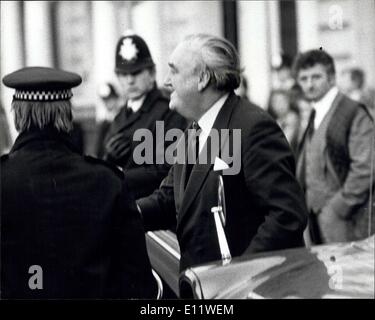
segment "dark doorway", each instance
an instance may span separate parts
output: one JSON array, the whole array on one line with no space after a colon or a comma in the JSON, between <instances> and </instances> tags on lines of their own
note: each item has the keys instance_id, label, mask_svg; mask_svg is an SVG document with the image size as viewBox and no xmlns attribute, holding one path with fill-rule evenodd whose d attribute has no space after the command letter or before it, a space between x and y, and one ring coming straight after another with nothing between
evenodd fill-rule
<instances>
[{"instance_id":1,"label":"dark doorway","mask_svg":"<svg viewBox=\"0 0 375 320\"><path fill-rule=\"evenodd\" d=\"M232 43L238 51L238 38L237 17L237 2L235 1L222 1L223 15L224 33L224 37Z\"/></svg>"},{"instance_id":2,"label":"dark doorway","mask_svg":"<svg viewBox=\"0 0 375 320\"><path fill-rule=\"evenodd\" d=\"M279 1L280 7L280 12L281 34L281 42L283 53L293 58L296 55L298 46L297 42L296 13L296 5L295 1Z\"/></svg>"}]
</instances>

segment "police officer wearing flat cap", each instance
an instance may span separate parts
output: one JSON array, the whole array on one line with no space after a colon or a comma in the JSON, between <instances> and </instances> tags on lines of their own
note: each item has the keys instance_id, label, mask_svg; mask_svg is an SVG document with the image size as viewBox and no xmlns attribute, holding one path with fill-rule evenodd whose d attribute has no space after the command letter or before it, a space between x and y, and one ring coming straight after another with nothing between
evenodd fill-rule
<instances>
[{"instance_id":1,"label":"police officer wearing flat cap","mask_svg":"<svg viewBox=\"0 0 375 320\"><path fill-rule=\"evenodd\" d=\"M1 158L1 299L88 298L156 298L157 291L146 249L144 231L132 195L128 192L122 172L101 160L79 155L72 144L68 132L72 129L71 89L81 83L81 77L73 73L42 67L27 67L5 76L3 82L6 86L16 89L12 103L16 128L19 134L10 153Z\"/></svg>"},{"instance_id":2,"label":"police officer wearing flat cap","mask_svg":"<svg viewBox=\"0 0 375 320\"><path fill-rule=\"evenodd\" d=\"M129 185L137 198L151 194L159 185L168 172L170 167L167 163L157 165L155 158L164 158L164 154L157 155L169 146L163 141L156 141L156 121L163 121L165 133L168 129L177 128L182 130L186 129L186 119L169 109L169 97L157 88L156 83L155 66L147 44L140 36L133 34L128 34L119 39L116 49L115 71L123 92L127 99L126 105L121 110L112 124L105 140L105 159L124 169ZM138 164L134 161L133 154L135 148L142 141L133 141L133 135L137 129L147 129L151 131L153 138L153 152L154 160L152 164Z\"/></svg>"}]
</instances>

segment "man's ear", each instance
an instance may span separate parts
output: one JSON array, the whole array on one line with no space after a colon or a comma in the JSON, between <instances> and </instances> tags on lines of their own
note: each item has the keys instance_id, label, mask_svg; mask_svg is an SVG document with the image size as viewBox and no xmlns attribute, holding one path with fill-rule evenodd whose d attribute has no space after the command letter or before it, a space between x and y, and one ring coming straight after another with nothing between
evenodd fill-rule
<instances>
[{"instance_id":1,"label":"man's ear","mask_svg":"<svg viewBox=\"0 0 375 320\"><path fill-rule=\"evenodd\" d=\"M209 72L205 71L200 74L198 81L198 91L203 91L209 84L210 80L210 76Z\"/></svg>"}]
</instances>

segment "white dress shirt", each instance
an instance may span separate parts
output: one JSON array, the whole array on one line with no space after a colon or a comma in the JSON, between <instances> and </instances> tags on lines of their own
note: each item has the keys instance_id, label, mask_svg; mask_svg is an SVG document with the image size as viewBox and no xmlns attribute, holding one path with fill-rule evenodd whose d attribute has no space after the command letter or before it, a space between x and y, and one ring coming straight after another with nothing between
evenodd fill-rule
<instances>
[{"instance_id":1,"label":"white dress shirt","mask_svg":"<svg viewBox=\"0 0 375 320\"><path fill-rule=\"evenodd\" d=\"M213 126L218 114L223 106L229 95L229 93L228 93L224 95L212 105L212 107L207 110L198 121L198 125L199 125L202 131L200 135L199 136L199 152L201 152Z\"/></svg>"},{"instance_id":2,"label":"white dress shirt","mask_svg":"<svg viewBox=\"0 0 375 320\"><path fill-rule=\"evenodd\" d=\"M143 95L142 97L136 100L131 100L129 99L127 103L127 107L132 109L132 110L134 113L138 111L141 107L146 97L146 95Z\"/></svg>"},{"instance_id":3,"label":"white dress shirt","mask_svg":"<svg viewBox=\"0 0 375 320\"><path fill-rule=\"evenodd\" d=\"M323 98L316 102L312 103L312 107L316 110L314 125L314 129L316 130L319 126L330 109L334 100L339 92L337 87L335 86L329 90Z\"/></svg>"}]
</instances>

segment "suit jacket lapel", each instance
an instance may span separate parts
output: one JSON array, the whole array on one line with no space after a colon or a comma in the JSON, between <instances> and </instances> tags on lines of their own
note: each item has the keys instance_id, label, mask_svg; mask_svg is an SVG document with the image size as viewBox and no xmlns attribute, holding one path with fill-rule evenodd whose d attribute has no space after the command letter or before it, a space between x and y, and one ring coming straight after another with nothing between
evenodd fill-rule
<instances>
[{"instance_id":1,"label":"suit jacket lapel","mask_svg":"<svg viewBox=\"0 0 375 320\"><path fill-rule=\"evenodd\" d=\"M127 128L131 126L134 122L138 120L141 115L141 113L139 109L138 112L133 112L129 117L125 119L124 126L123 125L122 130Z\"/></svg>"},{"instance_id":2,"label":"suit jacket lapel","mask_svg":"<svg viewBox=\"0 0 375 320\"><path fill-rule=\"evenodd\" d=\"M186 167L184 164L180 163L176 163L174 166L174 180L175 200L177 212L179 212L179 208L181 207L182 198L184 193L184 189L186 176ZM180 159L186 161L187 142L188 130L192 126L188 126L188 127L185 131L176 148L181 151L181 147L183 151L184 149L183 159Z\"/></svg>"},{"instance_id":3,"label":"suit jacket lapel","mask_svg":"<svg viewBox=\"0 0 375 320\"><path fill-rule=\"evenodd\" d=\"M195 164L192 170L190 178L185 190L181 190L184 188L184 183L180 183L180 194L183 195L181 201L181 205L180 218L186 212L199 192L210 170L213 165L209 159L215 159L220 152L220 147L210 151L213 153L212 156L208 152L208 159L207 164ZM220 129L229 129L229 123L233 110L237 104L240 99L232 93L230 95L224 104L217 117L213 126L213 129L218 130L220 136ZM186 168L183 164L178 181L185 182ZM205 146L203 147L202 152L204 152L208 149L210 149L206 142Z\"/></svg>"},{"instance_id":4,"label":"suit jacket lapel","mask_svg":"<svg viewBox=\"0 0 375 320\"><path fill-rule=\"evenodd\" d=\"M333 114L335 113L337 108L344 96L341 92L338 92L338 93L335 98L330 109L327 113L326 116L330 113L331 109ZM334 119L334 117L332 117L330 121L332 121L332 119ZM333 120L333 122L334 121L336 120Z\"/></svg>"}]
</instances>

